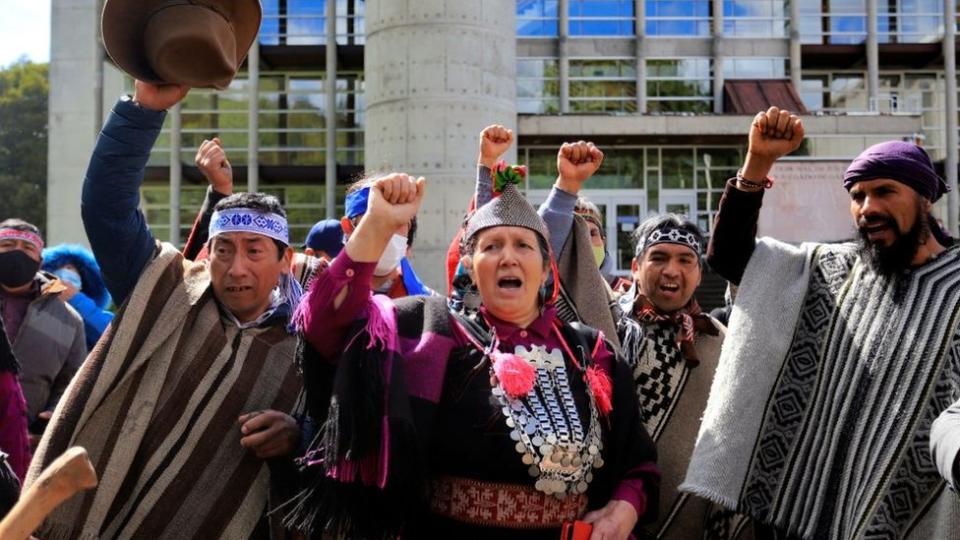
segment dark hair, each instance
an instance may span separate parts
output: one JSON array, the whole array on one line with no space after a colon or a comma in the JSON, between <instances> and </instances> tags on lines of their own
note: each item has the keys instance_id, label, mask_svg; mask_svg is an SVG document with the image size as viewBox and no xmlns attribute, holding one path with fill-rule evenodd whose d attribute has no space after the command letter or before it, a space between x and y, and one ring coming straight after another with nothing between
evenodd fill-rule
<instances>
[{"instance_id":1,"label":"dark hair","mask_svg":"<svg viewBox=\"0 0 960 540\"><path fill-rule=\"evenodd\" d=\"M633 233L632 236L634 252L634 258L638 258L637 248L650 234L656 230L664 228L676 228L692 234L698 241L702 250L704 243L704 237L703 233L697 225L687 217L671 213L666 213L649 217L643 221ZM703 260L700 256L701 266ZM699 257L702 253L698 253Z\"/></svg>"},{"instance_id":2,"label":"dark hair","mask_svg":"<svg viewBox=\"0 0 960 540\"><path fill-rule=\"evenodd\" d=\"M482 232L492 227L478 230L473 236L463 242L460 249L461 257L468 255L472 256L477 247L479 237ZM538 241L538 245L545 269L550 266L550 253L549 246L545 238L535 231L533 231Z\"/></svg>"},{"instance_id":3,"label":"dark hair","mask_svg":"<svg viewBox=\"0 0 960 540\"><path fill-rule=\"evenodd\" d=\"M0 228L7 228L25 232L30 232L42 237L40 229L34 225L19 218L10 218L0 222Z\"/></svg>"},{"instance_id":4,"label":"dark hair","mask_svg":"<svg viewBox=\"0 0 960 540\"><path fill-rule=\"evenodd\" d=\"M407 237L407 246L409 249L413 245L418 225L416 215L411 220Z\"/></svg>"},{"instance_id":5,"label":"dark hair","mask_svg":"<svg viewBox=\"0 0 960 540\"><path fill-rule=\"evenodd\" d=\"M273 213L286 218L287 216L280 202L275 196L263 193L253 193L241 192L228 196L216 204L213 211L219 211L237 208L246 208L265 213ZM277 247L278 251L278 260L282 259L288 246L287 244L275 239L271 239Z\"/></svg>"}]
</instances>

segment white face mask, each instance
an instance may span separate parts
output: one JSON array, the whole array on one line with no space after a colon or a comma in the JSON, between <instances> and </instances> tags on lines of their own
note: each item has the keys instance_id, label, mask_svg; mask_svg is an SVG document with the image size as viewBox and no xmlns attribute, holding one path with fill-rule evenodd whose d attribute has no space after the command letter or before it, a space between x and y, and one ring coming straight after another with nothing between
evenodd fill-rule
<instances>
[{"instance_id":1,"label":"white face mask","mask_svg":"<svg viewBox=\"0 0 960 540\"><path fill-rule=\"evenodd\" d=\"M387 276L399 265L406 252L407 246L407 238L398 234L394 234L381 256L374 271L374 276L379 277Z\"/></svg>"}]
</instances>

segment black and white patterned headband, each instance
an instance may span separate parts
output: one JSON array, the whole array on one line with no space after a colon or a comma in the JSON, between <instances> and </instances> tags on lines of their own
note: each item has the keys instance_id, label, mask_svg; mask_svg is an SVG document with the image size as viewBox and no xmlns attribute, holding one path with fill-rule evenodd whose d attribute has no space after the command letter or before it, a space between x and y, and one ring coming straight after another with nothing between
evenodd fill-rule
<instances>
[{"instance_id":1,"label":"black and white patterned headband","mask_svg":"<svg viewBox=\"0 0 960 540\"><path fill-rule=\"evenodd\" d=\"M693 233L684 229L667 225L661 228L655 229L637 244L635 255L638 259L645 250L657 244L669 243L681 245L691 248L700 258L701 252L701 244L699 238Z\"/></svg>"}]
</instances>

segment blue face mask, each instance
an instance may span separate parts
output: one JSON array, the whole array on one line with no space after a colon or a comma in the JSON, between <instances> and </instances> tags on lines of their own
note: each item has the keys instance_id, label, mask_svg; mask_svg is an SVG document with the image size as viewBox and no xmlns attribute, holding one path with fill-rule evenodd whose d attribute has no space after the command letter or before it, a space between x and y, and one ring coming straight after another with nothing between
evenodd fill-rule
<instances>
[{"instance_id":1,"label":"blue face mask","mask_svg":"<svg viewBox=\"0 0 960 540\"><path fill-rule=\"evenodd\" d=\"M76 272L67 268L59 268L54 273L57 277L73 286L78 290L82 290L82 280L80 275Z\"/></svg>"}]
</instances>

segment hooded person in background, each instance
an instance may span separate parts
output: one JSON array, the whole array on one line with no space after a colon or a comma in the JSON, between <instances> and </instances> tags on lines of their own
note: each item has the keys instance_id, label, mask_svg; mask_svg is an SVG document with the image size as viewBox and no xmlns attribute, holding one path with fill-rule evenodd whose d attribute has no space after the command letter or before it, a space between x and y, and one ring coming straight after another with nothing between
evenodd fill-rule
<instances>
[{"instance_id":1,"label":"hooded person in background","mask_svg":"<svg viewBox=\"0 0 960 540\"><path fill-rule=\"evenodd\" d=\"M6 336L20 365L19 380L28 406L28 419L34 436L42 433L46 422L87 353L84 324L79 314L60 297L69 290L66 284L56 277L40 270L44 243L37 227L18 219L9 219L0 223L0 304Z\"/></svg>"},{"instance_id":2,"label":"hooded person in background","mask_svg":"<svg viewBox=\"0 0 960 540\"><path fill-rule=\"evenodd\" d=\"M84 322L87 347L91 350L115 315L107 310L112 300L103 281L99 266L92 253L84 247L76 244L64 244L43 250L43 260L42 269L55 275L68 287L61 295L61 299L66 300L80 315Z\"/></svg>"},{"instance_id":3,"label":"hooded person in background","mask_svg":"<svg viewBox=\"0 0 960 540\"><path fill-rule=\"evenodd\" d=\"M859 241L839 244L810 243L794 246L765 237L756 239L760 209L766 189L778 189L767 176L777 159L797 149L804 139L803 122L796 116L774 107L757 115L750 128L748 152L742 170L725 185L708 250L708 262L718 274L739 286L721 356L686 479L680 488L746 514L781 538L899 538L904 539L957 538L960 519L960 498L945 488L929 450L932 423L960 394L960 249L931 226L933 203L950 189L937 174L925 150L911 143L892 141L868 147L848 166L843 179Z\"/></svg>"}]
</instances>

